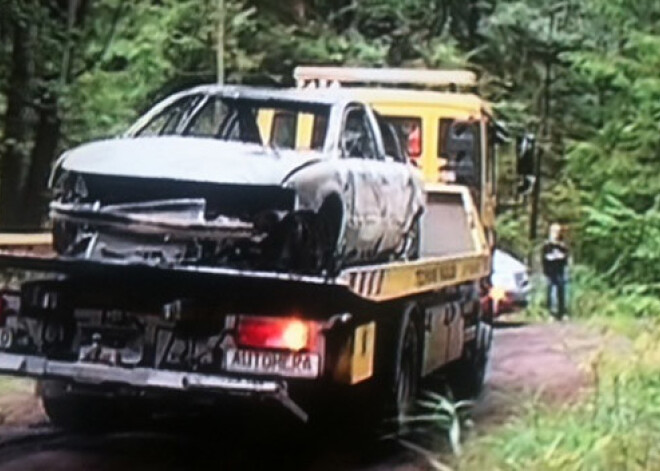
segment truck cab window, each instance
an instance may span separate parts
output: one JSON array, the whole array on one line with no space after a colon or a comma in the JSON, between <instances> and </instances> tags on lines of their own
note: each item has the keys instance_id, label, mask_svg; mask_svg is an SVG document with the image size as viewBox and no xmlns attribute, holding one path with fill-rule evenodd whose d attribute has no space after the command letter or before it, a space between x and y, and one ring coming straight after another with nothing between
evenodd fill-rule
<instances>
[{"instance_id":1,"label":"truck cab window","mask_svg":"<svg viewBox=\"0 0 660 471\"><path fill-rule=\"evenodd\" d=\"M399 141L405 146L405 154L414 160L416 160L421 156L422 150L422 123L419 117L384 116L384 120L388 123L393 126L397 133Z\"/></svg>"},{"instance_id":2,"label":"truck cab window","mask_svg":"<svg viewBox=\"0 0 660 471\"><path fill-rule=\"evenodd\" d=\"M398 162L405 162L406 160L405 152L401 144L401 142L393 125L387 122L379 116L378 119L378 124L383 140L384 149L387 156L392 158Z\"/></svg>"},{"instance_id":3,"label":"truck cab window","mask_svg":"<svg viewBox=\"0 0 660 471\"><path fill-rule=\"evenodd\" d=\"M294 149L296 146L297 120L297 114L292 112L284 111L275 111L273 118L270 140L270 145L273 147L283 149Z\"/></svg>"},{"instance_id":4,"label":"truck cab window","mask_svg":"<svg viewBox=\"0 0 660 471\"><path fill-rule=\"evenodd\" d=\"M447 119L439 120L438 144L439 158L446 160L445 166L442 170L452 174L456 183L466 185L476 189L480 189L481 183L480 125L479 121L467 121Z\"/></svg>"}]
</instances>

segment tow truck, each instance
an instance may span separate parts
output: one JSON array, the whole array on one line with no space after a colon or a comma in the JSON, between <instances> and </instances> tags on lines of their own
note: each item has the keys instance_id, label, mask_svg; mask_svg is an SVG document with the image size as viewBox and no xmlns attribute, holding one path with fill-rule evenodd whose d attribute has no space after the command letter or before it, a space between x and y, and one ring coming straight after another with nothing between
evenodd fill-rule
<instances>
[{"instance_id":1,"label":"tow truck","mask_svg":"<svg viewBox=\"0 0 660 471\"><path fill-rule=\"evenodd\" d=\"M482 388L492 340L491 309L486 309L493 243L483 222L483 202L474 200L475 187L433 180L427 183L419 259L345 268L332 277L209 266L163 265L77 259L49 254L0 252L0 269L30 274L15 290L4 290L0 304L0 374L37 378L45 410L55 425L68 428L95 426L129 415L136 415L163 399L225 407L231 398L278 404L303 421L313 420L329 410L343 410L332 405L359 402L358 412L388 418L408 412L423 380L442 375L457 397L475 396ZM478 152L482 177L476 187L480 192L486 182L487 152Z\"/></svg>"}]
</instances>

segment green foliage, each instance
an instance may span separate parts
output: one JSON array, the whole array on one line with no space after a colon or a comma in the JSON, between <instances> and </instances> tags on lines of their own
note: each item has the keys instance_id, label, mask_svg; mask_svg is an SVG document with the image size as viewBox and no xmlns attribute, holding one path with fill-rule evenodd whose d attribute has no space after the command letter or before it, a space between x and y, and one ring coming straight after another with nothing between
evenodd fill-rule
<instances>
[{"instance_id":1,"label":"green foliage","mask_svg":"<svg viewBox=\"0 0 660 471\"><path fill-rule=\"evenodd\" d=\"M571 315L576 318L589 319L601 319L618 321L620 319L651 319L660 316L660 299L653 288L636 283L632 283L620 286L618 292L610 289L608 277L595 273L591 267L577 266L572 270L571 285Z\"/></svg>"},{"instance_id":2,"label":"green foliage","mask_svg":"<svg viewBox=\"0 0 660 471\"><path fill-rule=\"evenodd\" d=\"M587 366L595 384L583 399L571 404L542 404L534 400L528 401L523 408L522 415L469 444L458 469L465 470L491 469L496 470L610 470L614 469L641 470L655 469L660 457L660 397L657 392L660 385L660 350L656 340L660 331L657 323L634 329L630 344L624 343L613 349L604 338L602 350L596 353Z\"/></svg>"},{"instance_id":3,"label":"green foliage","mask_svg":"<svg viewBox=\"0 0 660 471\"><path fill-rule=\"evenodd\" d=\"M531 253L532 245L527 236L528 221L526 217L521 217L518 212L509 211L499 215L497 221L497 245L502 249L517 256L520 259L526 259L527 255Z\"/></svg>"},{"instance_id":4,"label":"green foliage","mask_svg":"<svg viewBox=\"0 0 660 471\"><path fill-rule=\"evenodd\" d=\"M544 223L558 221L569 225L570 242L575 260L590 266L601 274L605 289L617 288L626 297L631 290L640 290L649 295L657 293L660 223L657 198L660 193L660 180L657 175L660 141L660 81L657 77L660 58L659 4L651 1L638 2L601 0L553 2L523 0L499 2L496 11L484 22L485 44L474 58L486 70L488 92L500 102L500 112L517 122L539 131L543 162L541 213ZM511 251L528 253L534 244L525 240L526 216L509 211L498 218L499 240Z\"/></svg>"},{"instance_id":5,"label":"green foliage","mask_svg":"<svg viewBox=\"0 0 660 471\"><path fill-rule=\"evenodd\" d=\"M599 124L588 140L573 143L569 151L565 175L578 187L584 216L580 221L579 236L576 241L582 260L590 264L616 286L638 283L651 290L659 278L660 218L659 208L660 181L656 176L660 145L657 121L660 116L660 83L655 72L660 64L660 36L641 32L633 32L620 49L599 55L595 51L577 53L568 55L577 79L597 97L593 110Z\"/></svg>"},{"instance_id":6,"label":"green foliage","mask_svg":"<svg viewBox=\"0 0 660 471\"><path fill-rule=\"evenodd\" d=\"M228 82L239 83L292 85L291 70L298 64L339 64L371 66L469 67L480 72L482 92L496 105L497 114L517 130L536 131L542 155L541 235L549 222L560 221L570 226L570 241L576 261L593 267L610 286L621 287L622 292L634 285L648 294L657 292L660 227L657 196L660 192L660 179L656 178L660 149L660 78L660 4L653 0L566 0L549 2L542 0L364 0L293 0L285 3L260 0L226 0L225 67ZM217 4L214 0L99 0L88 2L70 32L67 28L66 2L6 0L0 4L0 113L6 106L8 77L12 64L12 33L16 24L29 25L33 78L25 84L30 108L25 114L30 130L17 146L27 157L34 146L36 90L45 90L56 97L57 113L62 122L58 152L86 140L120 133L147 106L175 90L215 79ZM525 205L517 208L503 207L499 219L498 239L503 247L523 257L531 253L539 241L527 241L528 220ZM513 183L512 152L506 152L499 168L502 194L507 205L516 199L506 191ZM30 162L27 158L15 179L27 173ZM0 152L8 145L2 138ZM69 52L69 68L64 66Z\"/></svg>"},{"instance_id":7,"label":"green foliage","mask_svg":"<svg viewBox=\"0 0 660 471\"><path fill-rule=\"evenodd\" d=\"M454 402L447 398L431 391L423 391L413 413L401 416L396 419L398 430L396 434L384 438L395 438L400 445L423 456L432 468L441 471L451 469L443 463L440 456L434 446L424 446L414 437L435 438L437 433L448 443L453 455L460 456L462 451L461 442L461 429L471 424L468 415L474 403L468 400Z\"/></svg>"}]
</instances>

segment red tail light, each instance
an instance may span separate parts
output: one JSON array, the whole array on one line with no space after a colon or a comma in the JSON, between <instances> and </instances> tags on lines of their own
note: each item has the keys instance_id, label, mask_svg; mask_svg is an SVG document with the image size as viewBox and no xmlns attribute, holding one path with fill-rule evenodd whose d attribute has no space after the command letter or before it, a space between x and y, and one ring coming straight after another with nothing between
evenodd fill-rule
<instances>
[{"instance_id":1,"label":"red tail light","mask_svg":"<svg viewBox=\"0 0 660 471\"><path fill-rule=\"evenodd\" d=\"M306 350L314 350L317 345L319 327L317 323L296 318L241 316L238 321L238 329L237 342L240 346L257 348L282 349L295 351Z\"/></svg>"}]
</instances>

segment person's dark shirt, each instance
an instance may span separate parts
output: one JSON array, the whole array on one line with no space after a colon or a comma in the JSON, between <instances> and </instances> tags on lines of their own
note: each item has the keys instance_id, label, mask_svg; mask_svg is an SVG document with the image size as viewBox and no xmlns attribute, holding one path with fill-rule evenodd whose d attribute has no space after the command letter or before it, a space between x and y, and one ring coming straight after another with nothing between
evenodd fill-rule
<instances>
[{"instance_id":1,"label":"person's dark shirt","mask_svg":"<svg viewBox=\"0 0 660 471\"><path fill-rule=\"evenodd\" d=\"M549 240L543 245L542 254L542 259L543 271L546 276L551 277L563 275L568 261L568 248L561 242L554 242Z\"/></svg>"}]
</instances>

